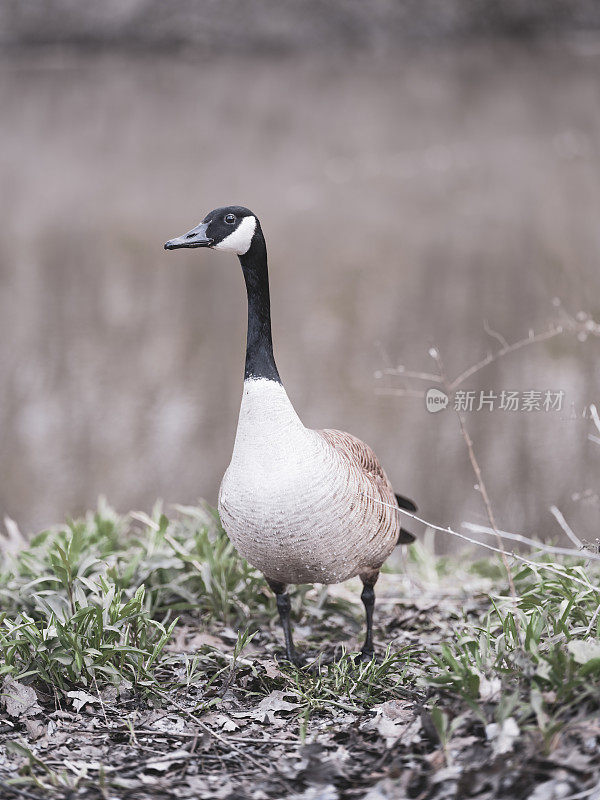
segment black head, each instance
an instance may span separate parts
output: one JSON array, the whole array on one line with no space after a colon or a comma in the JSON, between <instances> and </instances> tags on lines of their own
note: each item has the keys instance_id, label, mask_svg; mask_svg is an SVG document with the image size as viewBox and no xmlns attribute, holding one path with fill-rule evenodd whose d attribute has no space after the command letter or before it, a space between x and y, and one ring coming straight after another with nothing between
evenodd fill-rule
<instances>
[{"instance_id":1,"label":"black head","mask_svg":"<svg viewBox=\"0 0 600 800\"><path fill-rule=\"evenodd\" d=\"M182 248L208 247L214 249L243 255L250 249L254 236L261 229L257 217L248 209L240 206L229 206L216 209L209 213L200 224L182 236L170 240L163 246L168 250Z\"/></svg>"}]
</instances>

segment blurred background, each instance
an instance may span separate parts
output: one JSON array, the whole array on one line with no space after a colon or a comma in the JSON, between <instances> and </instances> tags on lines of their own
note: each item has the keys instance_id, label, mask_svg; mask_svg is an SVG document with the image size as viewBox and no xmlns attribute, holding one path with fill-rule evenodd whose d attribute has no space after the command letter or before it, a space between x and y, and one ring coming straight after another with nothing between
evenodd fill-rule
<instances>
[{"instance_id":1,"label":"blurred background","mask_svg":"<svg viewBox=\"0 0 600 800\"><path fill-rule=\"evenodd\" d=\"M121 511L150 508L158 496L170 503L216 502L218 486L231 454L242 387L246 313L242 276L237 260L202 251L164 252L162 243L194 226L210 209L223 204L246 204L261 218L269 249L276 359L287 390L305 425L350 430L373 445L398 490L415 498L425 518L446 526L487 519L453 411L429 414L422 398L395 392L430 386L384 374L389 367L435 371L428 349L436 344L452 377L500 346L486 326L512 342L546 328L566 310L600 316L600 6L593 0L402 0L281 2L123 0L83 5L72 0L3 0L0 4L0 511L30 532L82 512L104 495ZM583 409L598 399L600 338L568 334L511 354L476 374L463 389L565 391L562 412L470 412L466 419L501 528L547 537L562 535L548 508L556 503L582 539L595 539L600 519L597 492L600 452Z\"/></svg>"}]
</instances>

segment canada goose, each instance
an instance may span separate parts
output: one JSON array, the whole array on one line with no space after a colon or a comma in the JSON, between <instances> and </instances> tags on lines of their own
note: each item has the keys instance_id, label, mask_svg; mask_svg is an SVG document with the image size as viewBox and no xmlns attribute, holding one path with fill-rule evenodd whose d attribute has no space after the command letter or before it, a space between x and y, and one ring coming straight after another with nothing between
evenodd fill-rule
<instances>
[{"instance_id":1,"label":"canada goose","mask_svg":"<svg viewBox=\"0 0 600 800\"><path fill-rule=\"evenodd\" d=\"M249 209L237 205L212 210L199 225L183 235L166 242L165 249L205 247L238 255L246 284L248 304L247 344L243 393L232 459L221 483L218 505L223 527L242 556L263 573L275 596L284 634L287 660L299 665L290 627L290 601L287 584L316 583L333 584L359 575L363 583L362 600L365 608L367 631L361 654L365 660L373 657L372 617L375 599L374 588L381 566L397 544L409 543L415 538L401 527L396 507L417 511L413 502L394 494L391 484L370 447L350 434L334 430L310 430L303 425L286 394L275 363L272 344L266 243L259 220Z\"/></svg>"}]
</instances>

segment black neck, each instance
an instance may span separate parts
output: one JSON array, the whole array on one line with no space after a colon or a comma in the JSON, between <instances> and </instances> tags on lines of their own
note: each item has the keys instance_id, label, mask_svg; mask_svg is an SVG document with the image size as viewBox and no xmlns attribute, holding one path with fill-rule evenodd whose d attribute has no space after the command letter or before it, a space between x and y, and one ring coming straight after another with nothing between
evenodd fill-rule
<instances>
[{"instance_id":1,"label":"black neck","mask_svg":"<svg viewBox=\"0 0 600 800\"><path fill-rule=\"evenodd\" d=\"M270 303L266 244L258 222L250 249L243 255L239 256L246 284L248 303L248 321L245 378L264 378L281 383L274 358L271 332Z\"/></svg>"}]
</instances>

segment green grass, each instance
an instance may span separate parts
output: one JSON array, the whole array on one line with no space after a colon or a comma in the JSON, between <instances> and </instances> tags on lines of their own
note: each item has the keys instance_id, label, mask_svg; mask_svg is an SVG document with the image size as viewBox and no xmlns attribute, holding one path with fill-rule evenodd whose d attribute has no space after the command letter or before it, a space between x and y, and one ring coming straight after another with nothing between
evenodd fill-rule
<instances>
[{"instance_id":1,"label":"green grass","mask_svg":"<svg viewBox=\"0 0 600 800\"><path fill-rule=\"evenodd\" d=\"M306 738L308 724L313 714L325 712L333 716L340 712L360 713L373 706L391 699L404 696L404 683L408 675L410 656L407 651L394 652L388 647L382 659L361 663L355 661L355 654L343 653L339 659L330 664L318 665L314 672L290 667L283 670L285 677L283 684L287 696L293 697L298 704L298 715L300 722L300 736Z\"/></svg>"},{"instance_id":2,"label":"green grass","mask_svg":"<svg viewBox=\"0 0 600 800\"><path fill-rule=\"evenodd\" d=\"M454 637L429 650L430 663L425 666L420 680L460 698L485 722L502 722L511 715L521 725L537 728L547 745L554 733L577 714L595 713L600 696L600 644L598 567L583 567L584 561L572 560L545 570L543 560L536 566L515 567L513 577L518 597L516 603L506 595L491 595L489 609L477 619L465 619L456 629Z\"/></svg>"},{"instance_id":3,"label":"green grass","mask_svg":"<svg viewBox=\"0 0 600 800\"><path fill-rule=\"evenodd\" d=\"M39 680L51 688L63 691L93 683L144 686L151 685L157 665L181 612L188 611L235 625L248 616L250 597L263 615L270 601L259 576L236 554L212 512L202 509L183 509L178 519L169 523L158 506L151 517L120 517L103 504L97 512L58 528L43 532L15 557L6 560L0 574L0 673L19 679Z\"/></svg>"},{"instance_id":4,"label":"green grass","mask_svg":"<svg viewBox=\"0 0 600 800\"><path fill-rule=\"evenodd\" d=\"M453 619L431 616L440 634L395 650L391 646L379 660L358 666L347 652L331 664L322 664L309 671L281 665L275 677L268 677L260 663L245 653L257 627L268 628L276 618L275 606L261 576L236 554L210 508L184 508L170 521L158 505L151 515L119 516L103 503L95 513L39 535L17 555L4 561L0 574L0 673L56 696L78 688L116 686L142 690L159 701L166 690L195 692L199 710L219 704L225 686L252 700L279 689L296 704L300 734L304 735L312 716L362 710L411 692L432 707L432 721L445 748L456 727L455 719L463 713L472 713L484 725L513 717L520 726L539 732L548 747L554 733L576 716L596 712L600 693L600 600L598 563L572 559L550 569L541 558L538 565L512 568L518 601L508 597L500 566L494 559L470 564L434 557L430 539L411 547L408 569L414 579L444 595L444 584L486 583L488 593L462 612L462 597L448 595L445 603L453 608ZM241 631L234 649L202 646L195 655L174 654L165 649L182 615L209 629L224 625ZM309 604L305 588L296 592L293 606L324 628L336 617L356 626L362 623L362 608L330 597L325 591L311 593Z\"/></svg>"}]
</instances>

